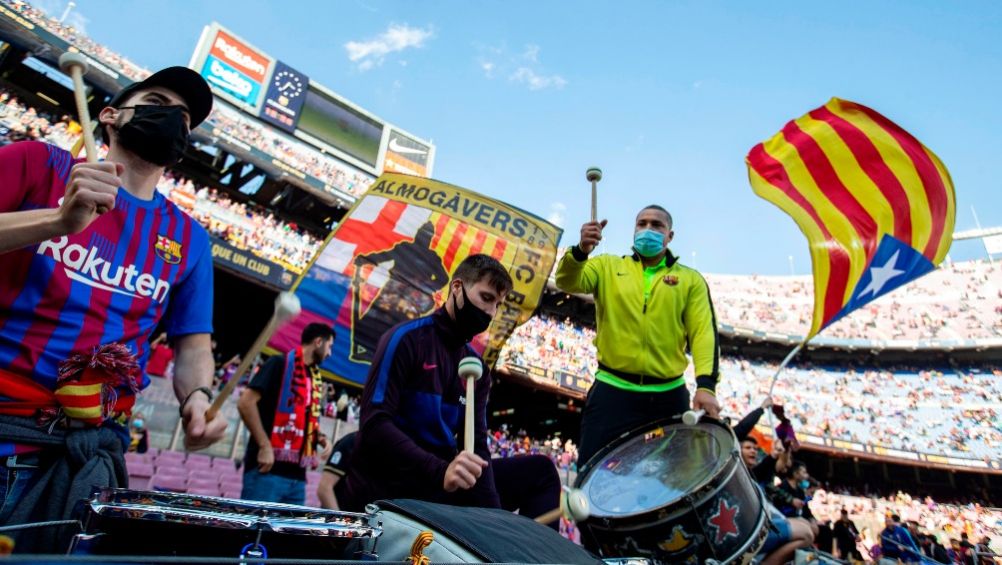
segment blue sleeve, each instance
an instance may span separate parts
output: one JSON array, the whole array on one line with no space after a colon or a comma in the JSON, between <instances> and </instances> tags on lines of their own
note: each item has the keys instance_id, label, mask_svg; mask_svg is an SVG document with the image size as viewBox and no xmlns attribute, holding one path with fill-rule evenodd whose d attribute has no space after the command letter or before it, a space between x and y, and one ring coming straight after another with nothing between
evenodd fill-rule
<instances>
[{"instance_id":1,"label":"blue sleeve","mask_svg":"<svg viewBox=\"0 0 1002 565\"><path fill-rule=\"evenodd\" d=\"M168 309L168 338L174 338L179 336L202 333L212 333L213 299L214 286L211 250L206 233L202 229L195 238L200 245L198 255L187 276L180 281L172 292Z\"/></svg>"}]
</instances>

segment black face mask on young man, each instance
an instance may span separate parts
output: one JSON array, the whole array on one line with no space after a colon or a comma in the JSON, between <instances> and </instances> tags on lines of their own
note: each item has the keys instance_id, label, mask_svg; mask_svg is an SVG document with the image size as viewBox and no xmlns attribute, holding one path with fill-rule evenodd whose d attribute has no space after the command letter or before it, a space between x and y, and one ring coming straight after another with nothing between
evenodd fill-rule
<instances>
[{"instance_id":1,"label":"black face mask on young man","mask_svg":"<svg viewBox=\"0 0 1002 565\"><path fill-rule=\"evenodd\" d=\"M475 305L470 300L463 285L461 288L464 301L463 307L458 306L458 300L454 297L454 307L455 319L460 332L466 341L472 340L475 336L484 331L488 328L492 320L492 316Z\"/></svg>"},{"instance_id":2,"label":"black face mask on young man","mask_svg":"<svg viewBox=\"0 0 1002 565\"><path fill-rule=\"evenodd\" d=\"M180 161L189 139L189 133L183 117L184 109L179 106L138 105L130 107L124 107L119 109L132 109L134 113L130 121L118 128L118 137L124 148L150 163L165 167L172 166Z\"/></svg>"}]
</instances>

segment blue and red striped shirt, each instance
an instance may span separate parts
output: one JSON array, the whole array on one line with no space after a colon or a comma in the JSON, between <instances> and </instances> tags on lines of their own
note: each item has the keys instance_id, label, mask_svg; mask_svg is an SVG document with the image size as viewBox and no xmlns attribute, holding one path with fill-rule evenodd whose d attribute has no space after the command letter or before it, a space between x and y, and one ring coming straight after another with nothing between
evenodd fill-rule
<instances>
[{"instance_id":1,"label":"blue and red striped shirt","mask_svg":"<svg viewBox=\"0 0 1002 565\"><path fill-rule=\"evenodd\" d=\"M119 187L115 209L100 216L79 234L58 237L40 244L0 255L0 369L27 376L53 390L59 364L73 353L91 351L94 346L116 342L126 345L137 357L143 370L143 388L150 382L144 368L150 352L149 339L162 316L166 316L168 337L212 332L213 273L210 240L203 227L157 191L152 200L142 200ZM59 207L72 166L78 162L67 151L41 142L20 142L0 148L0 213Z\"/></svg>"}]
</instances>

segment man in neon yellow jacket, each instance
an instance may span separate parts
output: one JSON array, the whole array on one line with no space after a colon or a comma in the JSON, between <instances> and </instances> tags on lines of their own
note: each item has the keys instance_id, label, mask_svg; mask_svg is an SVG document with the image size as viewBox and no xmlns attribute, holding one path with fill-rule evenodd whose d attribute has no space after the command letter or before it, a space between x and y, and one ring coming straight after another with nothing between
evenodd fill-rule
<instances>
[{"instance_id":1,"label":"man in neon yellow jacket","mask_svg":"<svg viewBox=\"0 0 1002 565\"><path fill-rule=\"evenodd\" d=\"M692 399L692 409L704 409L709 416L717 417L720 407L715 395L719 364L719 350L715 315L707 284L698 271L680 264L667 248L673 237L671 214L661 206L651 205L641 210L636 218L633 254L624 256L603 255L588 258L601 239L606 220L585 223L581 229L580 242L563 255L556 272L556 285L565 292L592 294L595 300L599 368L584 409L578 462L581 466L619 434L663 418L679 415L689 408L690 396L682 376L689 363L686 352L691 352L697 378L697 389Z\"/></svg>"}]
</instances>

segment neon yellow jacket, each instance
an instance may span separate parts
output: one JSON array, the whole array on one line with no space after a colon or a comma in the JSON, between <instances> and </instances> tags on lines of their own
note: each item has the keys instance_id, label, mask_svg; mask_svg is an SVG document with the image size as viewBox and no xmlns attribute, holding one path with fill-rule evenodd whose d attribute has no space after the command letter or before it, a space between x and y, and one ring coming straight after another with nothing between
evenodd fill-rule
<instances>
[{"instance_id":1,"label":"neon yellow jacket","mask_svg":"<svg viewBox=\"0 0 1002 565\"><path fill-rule=\"evenodd\" d=\"M564 254L555 273L556 286L565 292L591 294L595 297L597 335L595 340L600 364L617 372L654 377L683 384L680 378L688 365L686 350L691 350L699 388L714 392L718 377L719 355L716 320L707 283L697 271L678 263L678 259L669 252L660 264L645 269L638 256L603 255L587 258L575 247ZM646 388L613 378L607 379L610 375L600 369L598 379L623 388L642 390ZM675 388L670 385L659 390Z\"/></svg>"}]
</instances>

